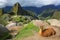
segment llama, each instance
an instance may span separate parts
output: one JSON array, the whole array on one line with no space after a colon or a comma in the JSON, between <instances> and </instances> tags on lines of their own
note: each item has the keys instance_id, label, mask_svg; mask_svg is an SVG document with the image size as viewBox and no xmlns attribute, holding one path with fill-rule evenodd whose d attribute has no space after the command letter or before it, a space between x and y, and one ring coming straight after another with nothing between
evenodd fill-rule
<instances>
[{"instance_id":1,"label":"llama","mask_svg":"<svg viewBox=\"0 0 60 40\"><path fill-rule=\"evenodd\" d=\"M43 36L44 37L48 37L56 34L55 30L52 28L43 29L43 26L40 27L39 35Z\"/></svg>"}]
</instances>

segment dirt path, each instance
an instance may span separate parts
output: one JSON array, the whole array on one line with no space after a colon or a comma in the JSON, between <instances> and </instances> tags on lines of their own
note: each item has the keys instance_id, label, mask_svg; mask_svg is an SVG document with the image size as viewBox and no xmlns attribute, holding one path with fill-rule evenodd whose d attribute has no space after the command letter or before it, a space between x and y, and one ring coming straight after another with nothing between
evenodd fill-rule
<instances>
[{"instance_id":1,"label":"dirt path","mask_svg":"<svg viewBox=\"0 0 60 40\"><path fill-rule=\"evenodd\" d=\"M21 39L22 40L60 40L60 37L42 37L36 34L33 36Z\"/></svg>"},{"instance_id":2,"label":"dirt path","mask_svg":"<svg viewBox=\"0 0 60 40\"><path fill-rule=\"evenodd\" d=\"M58 27L52 26L52 28L56 31L56 35L50 37L46 37L38 36L40 35L36 32L32 32L35 34L33 36L27 37L19 40L60 40L60 28ZM38 23L40 26L39 22ZM37 24L37 23L36 22L36 24Z\"/></svg>"}]
</instances>

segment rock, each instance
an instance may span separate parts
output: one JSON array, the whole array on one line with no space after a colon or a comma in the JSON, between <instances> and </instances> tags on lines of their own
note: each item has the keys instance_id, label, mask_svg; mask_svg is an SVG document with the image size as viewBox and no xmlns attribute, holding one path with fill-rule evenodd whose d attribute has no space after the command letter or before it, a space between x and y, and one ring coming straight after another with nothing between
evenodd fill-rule
<instances>
[{"instance_id":1,"label":"rock","mask_svg":"<svg viewBox=\"0 0 60 40\"><path fill-rule=\"evenodd\" d=\"M11 27L7 30L9 30L11 35L17 35L17 33L21 30L19 29L23 26L15 26Z\"/></svg>"},{"instance_id":2,"label":"rock","mask_svg":"<svg viewBox=\"0 0 60 40\"><path fill-rule=\"evenodd\" d=\"M2 25L0 23L0 35L6 33L4 32L8 32L8 29Z\"/></svg>"},{"instance_id":3,"label":"rock","mask_svg":"<svg viewBox=\"0 0 60 40\"><path fill-rule=\"evenodd\" d=\"M32 21L34 25L38 27L43 26L45 26L50 25L46 22L41 20L34 20Z\"/></svg>"},{"instance_id":4,"label":"rock","mask_svg":"<svg viewBox=\"0 0 60 40\"><path fill-rule=\"evenodd\" d=\"M8 37L9 31L9 30L1 24L0 25L0 38L1 40L4 36L4 39L7 35Z\"/></svg>"},{"instance_id":5,"label":"rock","mask_svg":"<svg viewBox=\"0 0 60 40\"><path fill-rule=\"evenodd\" d=\"M22 26L16 26L16 23L10 22L7 26L6 24L6 28L10 31L10 35L15 36L19 31L21 27L22 29Z\"/></svg>"},{"instance_id":6,"label":"rock","mask_svg":"<svg viewBox=\"0 0 60 40\"><path fill-rule=\"evenodd\" d=\"M46 21L50 23L50 25L51 25L55 26L60 27L60 20L54 19L50 19Z\"/></svg>"},{"instance_id":7,"label":"rock","mask_svg":"<svg viewBox=\"0 0 60 40\"><path fill-rule=\"evenodd\" d=\"M10 24L6 25L6 28L9 29L11 27L16 26L16 23L8 23Z\"/></svg>"}]
</instances>

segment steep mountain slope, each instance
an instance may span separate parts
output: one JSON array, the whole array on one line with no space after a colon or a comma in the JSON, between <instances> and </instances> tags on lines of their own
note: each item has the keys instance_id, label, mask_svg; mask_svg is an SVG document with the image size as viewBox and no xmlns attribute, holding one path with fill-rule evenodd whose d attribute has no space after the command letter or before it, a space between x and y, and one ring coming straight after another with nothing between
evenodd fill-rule
<instances>
[{"instance_id":1,"label":"steep mountain slope","mask_svg":"<svg viewBox=\"0 0 60 40\"><path fill-rule=\"evenodd\" d=\"M30 6L26 7L28 6L24 7L22 8L24 9L34 11L37 15L45 10L50 8L53 9L60 9L60 5L54 6L56 5L50 4L52 5L47 5L40 7Z\"/></svg>"},{"instance_id":2,"label":"steep mountain slope","mask_svg":"<svg viewBox=\"0 0 60 40\"><path fill-rule=\"evenodd\" d=\"M1 17L3 13L4 15L4 11L1 7L0 10L0 15Z\"/></svg>"},{"instance_id":3,"label":"steep mountain slope","mask_svg":"<svg viewBox=\"0 0 60 40\"><path fill-rule=\"evenodd\" d=\"M56 19L60 19L60 10L56 10L53 15L52 18Z\"/></svg>"},{"instance_id":4,"label":"steep mountain slope","mask_svg":"<svg viewBox=\"0 0 60 40\"><path fill-rule=\"evenodd\" d=\"M52 9L50 8L45 10L41 13L40 14L39 16L38 14L38 18L41 19L51 18L52 17L55 10L56 9Z\"/></svg>"},{"instance_id":5,"label":"steep mountain slope","mask_svg":"<svg viewBox=\"0 0 60 40\"><path fill-rule=\"evenodd\" d=\"M16 14L22 13L22 9L19 3L17 3L13 6L12 11L13 12Z\"/></svg>"},{"instance_id":6,"label":"steep mountain slope","mask_svg":"<svg viewBox=\"0 0 60 40\"><path fill-rule=\"evenodd\" d=\"M19 3L17 2L12 8L10 12L9 13L9 14L14 15L20 15L29 16L36 17L35 13L31 11L25 10L21 7Z\"/></svg>"},{"instance_id":7,"label":"steep mountain slope","mask_svg":"<svg viewBox=\"0 0 60 40\"><path fill-rule=\"evenodd\" d=\"M50 18L56 19L60 19L60 10L58 9L52 9L50 8L45 10L41 13L40 14L39 16L38 14L38 18L41 19L52 19Z\"/></svg>"},{"instance_id":8,"label":"steep mountain slope","mask_svg":"<svg viewBox=\"0 0 60 40\"><path fill-rule=\"evenodd\" d=\"M9 12L11 10L12 6L7 6L3 8L4 12L5 13Z\"/></svg>"}]
</instances>

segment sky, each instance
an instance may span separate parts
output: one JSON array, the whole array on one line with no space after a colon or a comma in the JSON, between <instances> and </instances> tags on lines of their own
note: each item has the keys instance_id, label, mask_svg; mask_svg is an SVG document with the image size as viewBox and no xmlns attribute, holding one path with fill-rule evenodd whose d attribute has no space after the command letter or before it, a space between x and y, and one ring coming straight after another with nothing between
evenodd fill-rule
<instances>
[{"instance_id":1,"label":"sky","mask_svg":"<svg viewBox=\"0 0 60 40\"><path fill-rule=\"evenodd\" d=\"M17 2L19 2L22 7L25 6L30 6L41 7L47 5L53 4L56 5L60 5L60 0L0 0L0 8L3 7L8 6L12 6Z\"/></svg>"}]
</instances>

